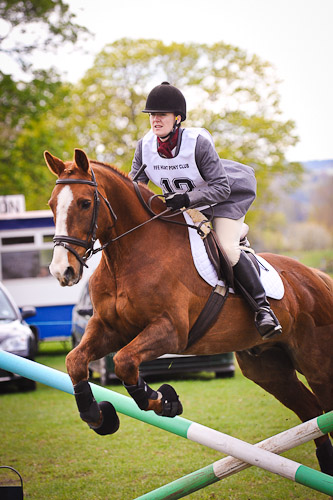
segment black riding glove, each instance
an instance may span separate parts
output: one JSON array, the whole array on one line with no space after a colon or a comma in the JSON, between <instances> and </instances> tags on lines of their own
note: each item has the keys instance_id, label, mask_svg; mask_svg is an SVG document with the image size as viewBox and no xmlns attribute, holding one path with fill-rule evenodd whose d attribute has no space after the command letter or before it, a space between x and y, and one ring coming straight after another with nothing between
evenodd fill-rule
<instances>
[{"instance_id":1,"label":"black riding glove","mask_svg":"<svg viewBox=\"0 0 333 500\"><path fill-rule=\"evenodd\" d=\"M190 203L189 197L188 197L187 193L177 193L169 195L166 199L166 205L173 210L177 210L184 207L186 208L189 207Z\"/></svg>"}]
</instances>

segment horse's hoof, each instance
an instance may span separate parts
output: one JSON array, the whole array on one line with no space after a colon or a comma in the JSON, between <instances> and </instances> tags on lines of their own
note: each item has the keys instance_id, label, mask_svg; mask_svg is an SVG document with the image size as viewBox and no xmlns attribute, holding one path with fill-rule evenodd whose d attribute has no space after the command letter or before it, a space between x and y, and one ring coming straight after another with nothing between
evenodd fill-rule
<instances>
[{"instance_id":1,"label":"horse's hoof","mask_svg":"<svg viewBox=\"0 0 333 500\"><path fill-rule=\"evenodd\" d=\"M102 435L106 435L115 433L119 428L120 422L117 414L114 407L111 403L106 401L101 401L103 402L98 403L99 408L102 413L103 417L102 424L97 428L90 426L97 434Z\"/></svg>"},{"instance_id":2,"label":"horse's hoof","mask_svg":"<svg viewBox=\"0 0 333 500\"><path fill-rule=\"evenodd\" d=\"M316 449L316 454L320 467L321 471L329 475L333 476L333 448L330 439L326 441Z\"/></svg>"},{"instance_id":3,"label":"horse's hoof","mask_svg":"<svg viewBox=\"0 0 333 500\"><path fill-rule=\"evenodd\" d=\"M173 387L167 384L163 384L157 391L162 394L162 412L157 414L161 416L172 417L182 414L183 408L178 396Z\"/></svg>"}]
</instances>

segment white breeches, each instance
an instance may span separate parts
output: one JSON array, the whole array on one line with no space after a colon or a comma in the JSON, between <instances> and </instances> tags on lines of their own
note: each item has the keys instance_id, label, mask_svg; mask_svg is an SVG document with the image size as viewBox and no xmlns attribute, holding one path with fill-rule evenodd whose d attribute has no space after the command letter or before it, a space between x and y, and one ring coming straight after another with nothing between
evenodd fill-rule
<instances>
[{"instance_id":1,"label":"white breeches","mask_svg":"<svg viewBox=\"0 0 333 500\"><path fill-rule=\"evenodd\" d=\"M225 252L230 262L231 266L235 266L239 260L241 251L239 246L240 238L244 222L245 216L244 216L237 220L225 218L216 217L213 221L213 227L216 233L221 245Z\"/></svg>"}]
</instances>

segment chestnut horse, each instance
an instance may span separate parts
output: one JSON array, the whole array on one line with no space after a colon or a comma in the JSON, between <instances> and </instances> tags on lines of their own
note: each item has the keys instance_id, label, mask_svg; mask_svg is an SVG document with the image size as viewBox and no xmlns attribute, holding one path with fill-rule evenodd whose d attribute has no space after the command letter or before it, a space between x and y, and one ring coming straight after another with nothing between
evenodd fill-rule
<instances>
[{"instance_id":1,"label":"chestnut horse","mask_svg":"<svg viewBox=\"0 0 333 500\"><path fill-rule=\"evenodd\" d=\"M90 279L89 287L93 306L93 313L80 344L69 353L66 359L66 366L74 387L74 391L81 418L99 434L110 434L118 429L119 421L114 409L108 402L95 402L88 383L88 363L118 350L114 358L115 372L141 409L154 411L161 416L172 417L182 412L182 406L174 389L165 383L155 392L139 375L139 364L167 353L202 355L209 355L234 351L243 374L273 395L288 408L295 412L303 422L333 409L333 280L324 273L311 269L290 258L272 254L263 254L264 258L278 271L284 284L285 294L281 300L271 300L271 305L283 328L283 334L265 341L261 338L254 325L253 313L240 294L230 294L218 319L198 341L188 348L188 333L207 301L211 288L198 274L192 260L187 227L171 224L149 214L138 198L131 179L115 167L89 160L83 151L76 149L74 161L63 162L46 151L45 159L49 168L58 178L49 203L54 214L56 227L55 247L50 270L63 287L75 285L81 278L86 259L98 250L103 250L100 264ZM321 469L333 476L333 449L328 435L316 439L317 455ZM166 204L156 196L150 204L156 214L166 213ZM141 195L146 202L153 194L145 185L140 185ZM304 375L311 391L298 379L296 371ZM173 220L184 222L183 216L179 213ZM101 246L93 249L97 238Z\"/></svg>"}]
</instances>

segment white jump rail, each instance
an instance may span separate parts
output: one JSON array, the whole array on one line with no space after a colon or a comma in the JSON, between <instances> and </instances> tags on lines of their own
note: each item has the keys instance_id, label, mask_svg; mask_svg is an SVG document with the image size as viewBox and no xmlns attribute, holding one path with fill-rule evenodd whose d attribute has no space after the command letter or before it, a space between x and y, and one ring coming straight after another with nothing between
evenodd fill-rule
<instances>
[{"instance_id":1,"label":"white jump rail","mask_svg":"<svg viewBox=\"0 0 333 500\"><path fill-rule=\"evenodd\" d=\"M90 383L96 401L109 401L119 412L185 438L234 457L248 464L256 466L329 495L333 495L333 477L315 470L256 446L250 444L228 435L181 417L170 418L157 416L153 411L146 412L139 409L134 401L128 397L100 386ZM73 387L69 376L62 372L4 351L0 351L0 368L20 375L73 395Z\"/></svg>"}]
</instances>

